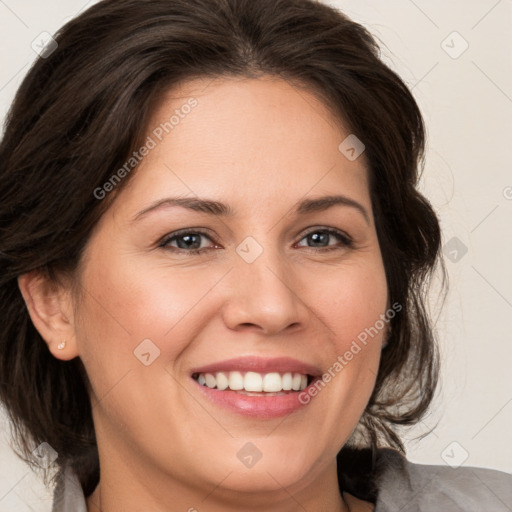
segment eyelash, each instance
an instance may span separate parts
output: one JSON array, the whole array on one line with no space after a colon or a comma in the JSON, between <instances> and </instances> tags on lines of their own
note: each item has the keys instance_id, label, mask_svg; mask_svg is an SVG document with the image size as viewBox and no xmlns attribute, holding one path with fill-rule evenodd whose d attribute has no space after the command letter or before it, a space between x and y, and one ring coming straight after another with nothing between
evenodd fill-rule
<instances>
[{"instance_id":1,"label":"eyelash","mask_svg":"<svg viewBox=\"0 0 512 512\"><path fill-rule=\"evenodd\" d=\"M173 251L185 253L188 255L198 255L212 248L188 249L184 249L176 247L171 247L167 245L172 241L184 235L202 235L208 238L215 243L209 234L199 229L195 230L185 229L173 233L163 238L159 244L159 247L167 250L172 249ZM318 228L304 234L299 242L308 236L314 233L323 233L337 237L345 248L352 248L354 244L352 239L349 236L342 232L331 228ZM309 247L311 249L321 252L326 252L334 250L340 250L342 247L338 246L333 246L331 247L323 247L319 248Z\"/></svg>"}]
</instances>

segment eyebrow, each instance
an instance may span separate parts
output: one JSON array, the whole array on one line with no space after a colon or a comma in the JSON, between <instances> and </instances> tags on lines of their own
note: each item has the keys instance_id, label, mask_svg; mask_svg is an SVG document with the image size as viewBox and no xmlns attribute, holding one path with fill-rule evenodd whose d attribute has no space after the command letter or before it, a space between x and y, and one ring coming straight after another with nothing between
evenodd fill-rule
<instances>
[{"instance_id":1,"label":"eyebrow","mask_svg":"<svg viewBox=\"0 0 512 512\"><path fill-rule=\"evenodd\" d=\"M176 206L211 215L226 217L231 217L235 215L235 210L228 205L224 203L209 199L193 197L169 197L157 201L140 211L133 217L132 222L136 221L153 211ZM317 198L305 199L297 203L294 207L294 213L299 216L314 212L324 211L336 205L347 206L355 209L361 213L369 225L370 223L370 217L365 207L355 200L343 195L330 195Z\"/></svg>"}]
</instances>

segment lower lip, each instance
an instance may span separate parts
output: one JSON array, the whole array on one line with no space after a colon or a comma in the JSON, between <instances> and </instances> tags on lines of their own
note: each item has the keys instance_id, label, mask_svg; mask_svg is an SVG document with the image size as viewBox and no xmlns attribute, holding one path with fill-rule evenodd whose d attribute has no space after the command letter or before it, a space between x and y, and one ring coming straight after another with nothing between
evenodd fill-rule
<instances>
[{"instance_id":1,"label":"lower lip","mask_svg":"<svg viewBox=\"0 0 512 512\"><path fill-rule=\"evenodd\" d=\"M212 401L228 409L247 416L267 419L285 416L294 412L308 405L312 396L308 396L309 402L304 404L299 401L299 396L307 394L309 389L314 383L316 379L306 388L302 391L290 393L284 395L254 396L245 395L232 390L223 390L213 389L200 384L194 379L192 379L206 397Z\"/></svg>"}]
</instances>

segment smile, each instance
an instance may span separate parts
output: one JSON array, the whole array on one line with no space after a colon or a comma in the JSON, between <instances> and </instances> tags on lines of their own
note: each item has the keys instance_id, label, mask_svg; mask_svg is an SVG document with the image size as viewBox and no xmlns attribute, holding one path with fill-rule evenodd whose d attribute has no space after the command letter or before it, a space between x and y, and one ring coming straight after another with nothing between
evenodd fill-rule
<instances>
[{"instance_id":1,"label":"smile","mask_svg":"<svg viewBox=\"0 0 512 512\"><path fill-rule=\"evenodd\" d=\"M289 358L283 358L265 359L257 357L244 357L209 365L192 371L191 376L203 396L217 405L243 415L265 419L283 416L305 407L299 399L299 395L320 378L321 373L317 367Z\"/></svg>"},{"instance_id":2,"label":"smile","mask_svg":"<svg viewBox=\"0 0 512 512\"><path fill-rule=\"evenodd\" d=\"M239 371L232 371L230 372L202 373L192 375L201 385L206 386L212 389L253 392L262 393L274 393L300 391L304 390L314 377L308 375L297 373L288 372L281 374L277 372L272 372L263 374L251 371L243 373Z\"/></svg>"}]
</instances>

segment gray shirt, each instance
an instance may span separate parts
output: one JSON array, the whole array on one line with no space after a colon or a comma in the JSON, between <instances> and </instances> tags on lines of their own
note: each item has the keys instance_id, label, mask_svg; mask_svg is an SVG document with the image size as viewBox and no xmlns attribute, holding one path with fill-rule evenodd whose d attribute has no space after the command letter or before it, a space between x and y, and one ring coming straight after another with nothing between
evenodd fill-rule
<instances>
[{"instance_id":1,"label":"gray shirt","mask_svg":"<svg viewBox=\"0 0 512 512\"><path fill-rule=\"evenodd\" d=\"M375 512L512 512L512 475L495 470L471 467L454 468L441 465L425 465L412 463L397 451L390 449L379 449L376 458L366 469L362 456L358 459L358 450L352 453L351 460L358 469L347 476L339 477L341 489L358 497L375 503ZM79 482L69 465L62 473L55 491L52 512L87 512L86 501Z\"/></svg>"}]
</instances>

